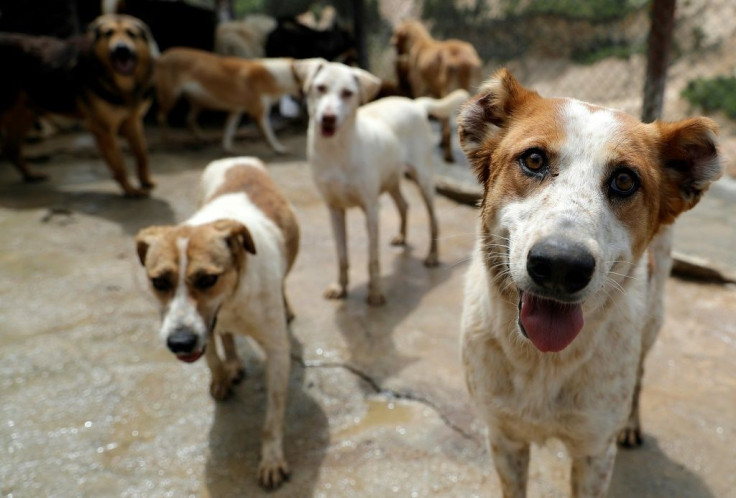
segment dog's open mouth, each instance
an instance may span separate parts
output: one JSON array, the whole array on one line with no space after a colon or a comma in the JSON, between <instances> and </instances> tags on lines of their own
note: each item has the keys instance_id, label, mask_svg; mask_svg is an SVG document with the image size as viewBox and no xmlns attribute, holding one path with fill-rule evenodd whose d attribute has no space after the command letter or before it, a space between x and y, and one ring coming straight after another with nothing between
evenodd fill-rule
<instances>
[{"instance_id":1,"label":"dog's open mouth","mask_svg":"<svg viewBox=\"0 0 736 498\"><path fill-rule=\"evenodd\" d=\"M322 122L320 126L321 132L324 137L330 137L334 135L336 131L337 125L333 122Z\"/></svg>"},{"instance_id":2,"label":"dog's open mouth","mask_svg":"<svg viewBox=\"0 0 736 498\"><path fill-rule=\"evenodd\" d=\"M523 334L542 352L559 352L565 349L576 337L584 325L581 303L574 303L570 304L540 297L520 290L519 313L518 324Z\"/></svg>"},{"instance_id":3,"label":"dog's open mouth","mask_svg":"<svg viewBox=\"0 0 736 498\"><path fill-rule=\"evenodd\" d=\"M205 352L205 348L202 348L202 350L196 352L184 354L176 354L177 359L183 362L188 363L192 363L198 360Z\"/></svg>"},{"instance_id":4,"label":"dog's open mouth","mask_svg":"<svg viewBox=\"0 0 736 498\"><path fill-rule=\"evenodd\" d=\"M115 71L123 75L129 76L135 71L136 65L136 59L135 55L131 50L127 49L123 50L117 49L112 52L110 57L111 65Z\"/></svg>"}]
</instances>

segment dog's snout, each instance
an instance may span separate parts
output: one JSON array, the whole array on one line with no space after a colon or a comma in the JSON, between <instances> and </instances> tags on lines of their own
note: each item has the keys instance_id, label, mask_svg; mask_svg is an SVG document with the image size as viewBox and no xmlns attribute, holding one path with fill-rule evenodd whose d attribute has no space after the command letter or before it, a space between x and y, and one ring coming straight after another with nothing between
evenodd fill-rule
<instances>
[{"instance_id":1,"label":"dog's snout","mask_svg":"<svg viewBox=\"0 0 736 498\"><path fill-rule=\"evenodd\" d=\"M581 290L587 286L591 279L596 265L595 259L588 249L581 245L562 238L552 237L543 240L534 245L529 252L527 259L527 272L535 283L549 290L571 294Z\"/></svg>"},{"instance_id":2,"label":"dog's snout","mask_svg":"<svg viewBox=\"0 0 736 498\"><path fill-rule=\"evenodd\" d=\"M172 332L167 338L167 346L174 354L191 353L197 344L197 336L191 329L183 327L179 327Z\"/></svg>"},{"instance_id":3,"label":"dog's snout","mask_svg":"<svg viewBox=\"0 0 736 498\"><path fill-rule=\"evenodd\" d=\"M132 57L134 53L132 49L127 44L121 43L116 43L112 48L111 52L113 57L117 57L122 58Z\"/></svg>"},{"instance_id":4,"label":"dog's snout","mask_svg":"<svg viewBox=\"0 0 736 498\"><path fill-rule=\"evenodd\" d=\"M325 125L335 125L337 120L337 116L335 114L331 114L325 113L322 117L322 124Z\"/></svg>"}]
</instances>

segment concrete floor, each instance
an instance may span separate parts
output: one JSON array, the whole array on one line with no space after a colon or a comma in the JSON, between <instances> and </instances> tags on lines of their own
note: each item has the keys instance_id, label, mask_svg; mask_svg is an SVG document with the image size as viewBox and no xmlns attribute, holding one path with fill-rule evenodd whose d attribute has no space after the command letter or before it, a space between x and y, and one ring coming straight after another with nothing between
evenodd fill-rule
<instances>
[{"instance_id":1,"label":"concrete floor","mask_svg":"<svg viewBox=\"0 0 736 498\"><path fill-rule=\"evenodd\" d=\"M149 200L123 200L86 136L61 138L36 148L50 160L34 166L52 176L50 183L24 186L5 161L0 174L0 495L18 497L61 496L261 496L255 477L264 411L263 358L243 341L248 378L229 401L216 404L208 394L208 373L204 361L189 366L175 360L157 337L158 315L134 250L133 235L147 225L176 223L194 212L194 189L202 167L220 155L218 147L162 147L152 140L151 162L159 186ZM429 270L423 267L428 232L424 210L413 185L404 189L410 201L409 251L398 251L387 244L398 224L392 204L383 198L381 233L382 271L388 304L381 308L366 307L366 236L361 212L349 214L349 248L352 261L350 296L345 302L326 302L320 295L337 274L329 223L304 161L304 136L288 132L279 134L294 154L276 158L258 139L239 142L245 153L263 157L276 181L295 205L302 229L301 253L286 285L298 318L292 324L294 350L284 446L292 472L292 480L269 497L453 497L498 496L498 484L483 440L483 430L466 393L457 351L463 280L474 235L476 210L437 196L442 266ZM664 329L648 360L642 402L645 443L641 449L619 452L610 497L736 497L736 288L671 279L667 288L668 310ZM561 445L555 442L533 450L530 497L568 496L569 462Z\"/></svg>"}]
</instances>

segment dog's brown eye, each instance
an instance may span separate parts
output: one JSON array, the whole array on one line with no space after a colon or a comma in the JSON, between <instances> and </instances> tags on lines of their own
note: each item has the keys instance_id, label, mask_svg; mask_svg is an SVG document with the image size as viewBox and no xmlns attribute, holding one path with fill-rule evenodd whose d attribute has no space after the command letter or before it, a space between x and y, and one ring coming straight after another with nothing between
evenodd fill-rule
<instances>
[{"instance_id":1,"label":"dog's brown eye","mask_svg":"<svg viewBox=\"0 0 736 498\"><path fill-rule=\"evenodd\" d=\"M639 186L639 178L633 171L627 168L620 168L614 172L609 181L609 189L611 194L620 197L628 197L638 190Z\"/></svg>"},{"instance_id":2,"label":"dog's brown eye","mask_svg":"<svg viewBox=\"0 0 736 498\"><path fill-rule=\"evenodd\" d=\"M197 277L195 281L195 286L201 290L205 290L210 288L215 285L218 279L218 275L212 274L204 274Z\"/></svg>"},{"instance_id":3,"label":"dog's brown eye","mask_svg":"<svg viewBox=\"0 0 736 498\"><path fill-rule=\"evenodd\" d=\"M327 89L325 85L318 85L316 88L317 92L321 93L325 93Z\"/></svg>"},{"instance_id":4,"label":"dog's brown eye","mask_svg":"<svg viewBox=\"0 0 736 498\"><path fill-rule=\"evenodd\" d=\"M109 38L113 35L113 31L112 29L108 29L107 31L106 29L104 33L103 33L105 37Z\"/></svg>"},{"instance_id":5,"label":"dog's brown eye","mask_svg":"<svg viewBox=\"0 0 736 498\"><path fill-rule=\"evenodd\" d=\"M530 149L521 156L519 160L520 164L525 172L529 174L535 175L544 173L547 167L547 158L543 151L536 149Z\"/></svg>"},{"instance_id":6,"label":"dog's brown eye","mask_svg":"<svg viewBox=\"0 0 736 498\"><path fill-rule=\"evenodd\" d=\"M136 33L135 33L131 30L130 29L126 29L125 32L126 35L131 38L135 38L136 37Z\"/></svg>"},{"instance_id":7,"label":"dog's brown eye","mask_svg":"<svg viewBox=\"0 0 736 498\"><path fill-rule=\"evenodd\" d=\"M342 98L346 99L352 97L354 94L354 92L350 90L343 90L341 94L342 96Z\"/></svg>"},{"instance_id":8,"label":"dog's brown eye","mask_svg":"<svg viewBox=\"0 0 736 498\"><path fill-rule=\"evenodd\" d=\"M168 291L172 288L172 284L168 277L165 276L155 277L150 280L154 288L159 291L164 292Z\"/></svg>"}]
</instances>

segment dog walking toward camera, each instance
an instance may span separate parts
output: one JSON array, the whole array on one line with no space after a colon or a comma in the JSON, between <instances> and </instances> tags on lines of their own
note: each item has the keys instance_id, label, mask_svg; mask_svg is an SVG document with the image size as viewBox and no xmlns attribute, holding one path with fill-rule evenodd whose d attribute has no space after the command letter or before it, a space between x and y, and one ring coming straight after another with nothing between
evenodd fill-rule
<instances>
[{"instance_id":1,"label":"dog walking toward camera","mask_svg":"<svg viewBox=\"0 0 736 498\"><path fill-rule=\"evenodd\" d=\"M413 100L401 97L389 97L364 105L374 97L381 85L380 79L363 70L336 63L313 61L296 62L295 68L303 81L310 116L307 141L307 153L314 180L329 210L337 250L339 271L338 282L327 289L325 297L329 299L346 298L348 282L348 262L345 217L346 208L359 207L365 212L369 242L369 276L367 301L371 305L380 305L386 302L380 282L378 238L378 199L381 193L388 192L396 205L401 221L399 233L392 241L392 245L406 245L407 204L400 190L400 179L405 173L418 185L428 213L430 229L430 248L424 264L430 268L439 264L437 242L438 230L433 201L434 192L433 167L435 160L432 134L427 118L429 114L449 118L468 97L468 93L461 89L442 100L427 98Z\"/></svg>"},{"instance_id":2,"label":"dog walking toward camera","mask_svg":"<svg viewBox=\"0 0 736 498\"><path fill-rule=\"evenodd\" d=\"M720 173L715 122L703 117L671 123L644 124L624 113L571 99L547 99L520 85L507 70L500 70L462 110L458 122L461 143L484 188L475 249L467 277L462 326L462 359L470 392L488 426L490 450L505 497L525 497L530 445L555 437L565 443L572 460L572 495L576 497L605 497L612 475L617 445L640 446L639 398L644 360L663 321L663 290L670 271L671 222L681 213L693 207Z\"/></svg>"},{"instance_id":3,"label":"dog walking toward camera","mask_svg":"<svg viewBox=\"0 0 736 498\"><path fill-rule=\"evenodd\" d=\"M6 68L0 80L0 134L3 139L2 153L17 167L25 182L38 182L46 179L46 175L31 170L24 157L22 149L23 143L36 118L49 114L54 114L79 119L94 137L98 149L124 194L129 197L146 196L155 185L150 173L143 123L143 118L152 101L154 60L158 57L158 48L147 26L137 18L124 15L102 15L92 22L85 34L65 40L48 37L9 33L0 33L0 58ZM118 134L126 139L136 160L139 188L129 182Z\"/></svg>"},{"instance_id":4,"label":"dog walking toward camera","mask_svg":"<svg viewBox=\"0 0 736 498\"><path fill-rule=\"evenodd\" d=\"M286 324L294 317L285 296L285 279L296 258L299 242L299 227L291 208L268 175L262 162L252 156L213 161L204 171L200 185L201 207L191 218L177 226L153 226L140 231L136 239L138 255L146 270L153 292L161 306L163 320L159 336L180 361L191 363L205 355L211 374L210 393L215 400L222 400L230 394L232 387L244 377L245 371L235 349L233 334L244 334L253 338L266 353L267 402L260 463L258 471L259 483L266 488L276 488L289 476L288 466L283 454L283 427L290 363L290 344ZM218 356L216 341L220 341L225 358Z\"/></svg>"}]
</instances>

